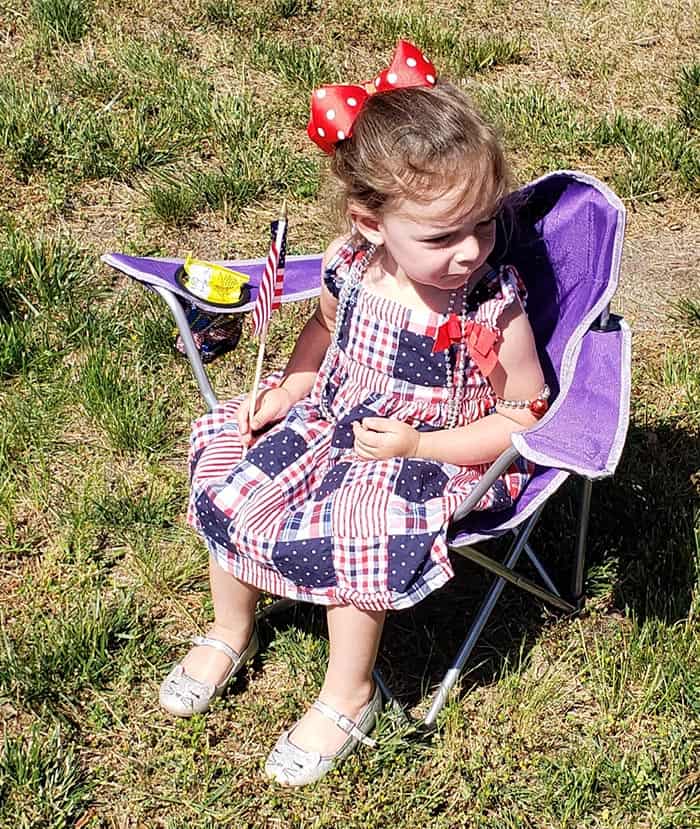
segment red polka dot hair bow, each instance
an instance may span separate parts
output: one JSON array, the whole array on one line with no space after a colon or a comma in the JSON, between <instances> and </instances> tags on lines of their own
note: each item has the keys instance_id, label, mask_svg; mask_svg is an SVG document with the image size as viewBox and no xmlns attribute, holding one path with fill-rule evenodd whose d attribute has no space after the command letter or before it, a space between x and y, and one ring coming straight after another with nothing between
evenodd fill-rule
<instances>
[{"instance_id":1,"label":"red polka dot hair bow","mask_svg":"<svg viewBox=\"0 0 700 829\"><path fill-rule=\"evenodd\" d=\"M361 85L326 85L314 91L311 100L311 112L306 134L327 154L332 155L338 142L350 137L355 119L370 95L395 89L419 86L430 87L435 84L437 75L434 65L411 43L400 39L389 67L378 74L374 80Z\"/></svg>"}]
</instances>

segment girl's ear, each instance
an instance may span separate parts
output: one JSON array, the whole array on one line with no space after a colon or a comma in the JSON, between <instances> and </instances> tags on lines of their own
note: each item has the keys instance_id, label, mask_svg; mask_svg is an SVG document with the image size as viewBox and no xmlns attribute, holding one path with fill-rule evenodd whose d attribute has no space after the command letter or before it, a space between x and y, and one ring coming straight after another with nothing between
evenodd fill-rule
<instances>
[{"instance_id":1,"label":"girl's ear","mask_svg":"<svg viewBox=\"0 0 700 829\"><path fill-rule=\"evenodd\" d=\"M367 241L375 245L380 245L384 242L381 224L378 218L373 214L361 208L351 205L349 211L350 218L357 229Z\"/></svg>"}]
</instances>

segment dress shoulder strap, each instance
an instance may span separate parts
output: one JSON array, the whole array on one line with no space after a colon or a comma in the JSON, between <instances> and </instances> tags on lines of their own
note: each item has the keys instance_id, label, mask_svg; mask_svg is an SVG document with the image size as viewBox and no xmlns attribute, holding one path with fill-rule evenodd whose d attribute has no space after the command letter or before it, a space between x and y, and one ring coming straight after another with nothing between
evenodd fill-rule
<instances>
[{"instance_id":1,"label":"dress shoulder strap","mask_svg":"<svg viewBox=\"0 0 700 829\"><path fill-rule=\"evenodd\" d=\"M333 296L338 299L343 285L365 257L372 246L364 239L354 234L349 237L338 249L326 266L323 273L323 282Z\"/></svg>"}]
</instances>

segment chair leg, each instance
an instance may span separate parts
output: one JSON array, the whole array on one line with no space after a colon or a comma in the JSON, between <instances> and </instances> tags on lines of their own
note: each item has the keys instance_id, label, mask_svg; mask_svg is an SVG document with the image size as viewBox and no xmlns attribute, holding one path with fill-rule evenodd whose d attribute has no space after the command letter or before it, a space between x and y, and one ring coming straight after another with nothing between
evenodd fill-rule
<instances>
[{"instance_id":1,"label":"chair leg","mask_svg":"<svg viewBox=\"0 0 700 829\"><path fill-rule=\"evenodd\" d=\"M467 635L463 642L453 663L446 673L440 685L434 695L430 709L422 723L427 727L434 727L437 716L446 703L448 695L459 678L467 661L507 582L504 578L499 577L493 583L487 594ZM504 562L505 566L512 568L516 565L520 556L539 517L543 507L539 507L523 525Z\"/></svg>"},{"instance_id":2,"label":"chair leg","mask_svg":"<svg viewBox=\"0 0 700 829\"><path fill-rule=\"evenodd\" d=\"M572 586L572 600L579 610L583 607L585 600L583 585L586 549L592 491L592 481L584 478L582 482L576 546L575 561Z\"/></svg>"},{"instance_id":3,"label":"chair leg","mask_svg":"<svg viewBox=\"0 0 700 829\"><path fill-rule=\"evenodd\" d=\"M196 380L201 394L210 411L217 405L218 401L210 382L196 346L183 309L176 296L171 292L159 286L152 286L155 290L167 304L174 318L183 341L187 357Z\"/></svg>"}]
</instances>

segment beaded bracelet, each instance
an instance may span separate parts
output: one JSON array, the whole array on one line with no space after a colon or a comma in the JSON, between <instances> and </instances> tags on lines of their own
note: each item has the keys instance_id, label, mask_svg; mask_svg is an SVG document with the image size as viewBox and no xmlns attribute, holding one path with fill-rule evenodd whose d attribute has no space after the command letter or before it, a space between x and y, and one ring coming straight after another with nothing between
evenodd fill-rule
<instances>
[{"instance_id":1,"label":"beaded bracelet","mask_svg":"<svg viewBox=\"0 0 700 829\"><path fill-rule=\"evenodd\" d=\"M497 404L505 408L522 409L528 409L538 418L542 417L548 409L548 399L550 395L550 389L546 383L538 396L531 400L508 400L498 397L496 399Z\"/></svg>"}]
</instances>

